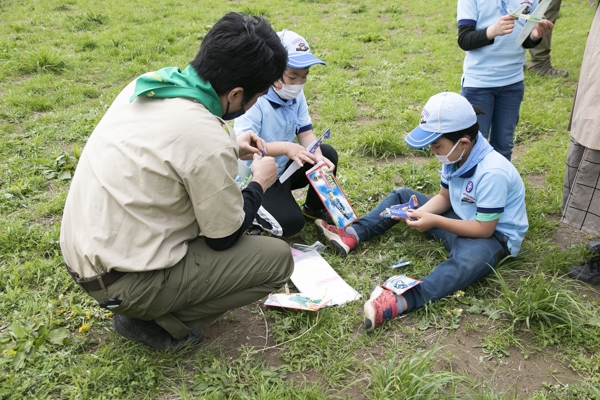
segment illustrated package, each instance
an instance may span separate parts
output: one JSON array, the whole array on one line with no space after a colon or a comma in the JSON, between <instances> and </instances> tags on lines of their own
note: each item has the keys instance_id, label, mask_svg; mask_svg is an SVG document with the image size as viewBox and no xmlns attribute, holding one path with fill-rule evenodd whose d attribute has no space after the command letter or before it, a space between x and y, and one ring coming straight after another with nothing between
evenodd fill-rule
<instances>
[{"instance_id":1,"label":"illustrated package","mask_svg":"<svg viewBox=\"0 0 600 400\"><path fill-rule=\"evenodd\" d=\"M398 295L400 295L408 290L413 287L423 282L420 280L408 277L405 275L396 275L386 280L382 286L384 288L392 291Z\"/></svg>"},{"instance_id":2,"label":"illustrated package","mask_svg":"<svg viewBox=\"0 0 600 400\"><path fill-rule=\"evenodd\" d=\"M338 228L342 228L348 225L357 219L357 217L348 199L342 190L336 178L328 169L327 165L323 162L320 162L306 172L307 178L327 210L333 221Z\"/></svg>"}]
</instances>

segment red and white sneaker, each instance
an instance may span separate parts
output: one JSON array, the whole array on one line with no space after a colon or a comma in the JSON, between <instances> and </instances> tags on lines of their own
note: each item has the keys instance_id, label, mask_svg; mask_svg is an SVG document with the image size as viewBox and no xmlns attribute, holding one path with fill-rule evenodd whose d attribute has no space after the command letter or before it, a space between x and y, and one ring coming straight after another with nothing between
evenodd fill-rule
<instances>
[{"instance_id":1,"label":"red and white sneaker","mask_svg":"<svg viewBox=\"0 0 600 400\"><path fill-rule=\"evenodd\" d=\"M372 292L369 300L364 305L364 328L368 331L372 331L386 321L396 318L403 310L399 312L397 304L397 296L392 291L385 289L378 285Z\"/></svg>"},{"instance_id":2,"label":"red and white sneaker","mask_svg":"<svg viewBox=\"0 0 600 400\"><path fill-rule=\"evenodd\" d=\"M345 256L358 245L358 241L355 236L347 233L344 229L338 228L336 226L327 224L326 222L320 219L316 219L315 224L318 232L322 234L327 240L336 253Z\"/></svg>"}]
</instances>

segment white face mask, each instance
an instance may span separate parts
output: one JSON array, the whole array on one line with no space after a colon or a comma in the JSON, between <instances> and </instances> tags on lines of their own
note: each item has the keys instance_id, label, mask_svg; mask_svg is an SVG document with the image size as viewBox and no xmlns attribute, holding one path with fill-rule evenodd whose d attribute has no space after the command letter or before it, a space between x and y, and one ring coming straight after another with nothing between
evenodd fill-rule
<instances>
[{"instance_id":1,"label":"white face mask","mask_svg":"<svg viewBox=\"0 0 600 400\"><path fill-rule=\"evenodd\" d=\"M450 161L448 158L451 153L456 149L460 142L461 141L457 141L456 143L447 155L435 155L439 162L443 164L449 165L454 164L462 160L465 150L463 150L463 151L459 157L454 161Z\"/></svg>"},{"instance_id":2,"label":"white face mask","mask_svg":"<svg viewBox=\"0 0 600 400\"><path fill-rule=\"evenodd\" d=\"M300 84L296 85L285 84L284 82L280 81L282 86L280 90L274 87L274 89L278 96L285 100L290 100L295 98L303 91L304 84Z\"/></svg>"}]
</instances>

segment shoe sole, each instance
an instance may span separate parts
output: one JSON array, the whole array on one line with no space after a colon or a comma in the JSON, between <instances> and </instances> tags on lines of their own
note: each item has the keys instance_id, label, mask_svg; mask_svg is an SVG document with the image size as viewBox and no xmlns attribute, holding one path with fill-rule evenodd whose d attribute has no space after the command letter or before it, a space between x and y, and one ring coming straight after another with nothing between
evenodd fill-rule
<instances>
[{"instance_id":1,"label":"shoe sole","mask_svg":"<svg viewBox=\"0 0 600 400\"><path fill-rule=\"evenodd\" d=\"M363 308L364 312L364 327L366 331L372 331L377 327L374 325L375 317L375 310L371 303L372 301L380 295L383 289L381 287L377 286L372 292L368 301L365 303Z\"/></svg>"},{"instance_id":2,"label":"shoe sole","mask_svg":"<svg viewBox=\"0 0 600 400\"><path fill-rule=\"evenodd\" d=\"M329 244L333 249L335 253L339 255L346 256L350 253L350 249L348 246L340 244L338 241L327 236L334 235L338 238L340 237L334 234L327 230L322 227L319 223L315 223L315 226L318 232L326 238ZM320 220L318 218L315 222Z\"/></svg>"}]
</instances>

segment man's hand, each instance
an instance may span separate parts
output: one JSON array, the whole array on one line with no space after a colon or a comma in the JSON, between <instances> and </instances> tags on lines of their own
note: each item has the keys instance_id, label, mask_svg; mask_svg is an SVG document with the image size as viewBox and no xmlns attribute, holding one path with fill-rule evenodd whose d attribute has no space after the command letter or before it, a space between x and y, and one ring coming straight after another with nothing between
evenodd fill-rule
<instances>
[{"instance_id":1,"label":"man's hand","mask_svg":"<svg viewBox=\"0 0 600 400\"><path fill-rule=\"evenodd\" d=\"M266 153L267 145L265 141L252 131L248 131L243 134L237 137L237 143L239 150L239 158L245 160L251 160L254 154L262 155L262 154Z\"/></svg>"},{"instance_id":2,"label":"man's hand","mask_svg":"<svg viewBox=\"0 0 600 400\"><path fill-rule=\"evenodd\" d=\"M264 192L277 180L278 172L278 167L273 158L268 156L262 157L258 154L254 154L253 158L254 158L253 162L251 166L252 177L252 181L259 183L262 187Z\"/></svg>"},{"instance_id":3,"label":"man's hand","mask_svg":"<svg viewBox=\"0 0 600 400\"><path fill-rule=\"evenodd\" d=\"M512 33L514 28L514 23L517 18L510 15L504 15L494 24L487 28L486 33L488 40L492 40L498 36L503 36Z\"/></svg>"},{"instance_id":4,"label":"man's hand","mask_svg":"<svg viewBox=\"0 0 600 400\"><path fill-rule=\"evenodd\" d=\"M546 35L551 32L554 26L552 22L548 20L545 20L547 21L537 23L536 27L533 30L530 35L531 39L534 41L536 41L540 39Z\"/></svg>"}]
</instances>

